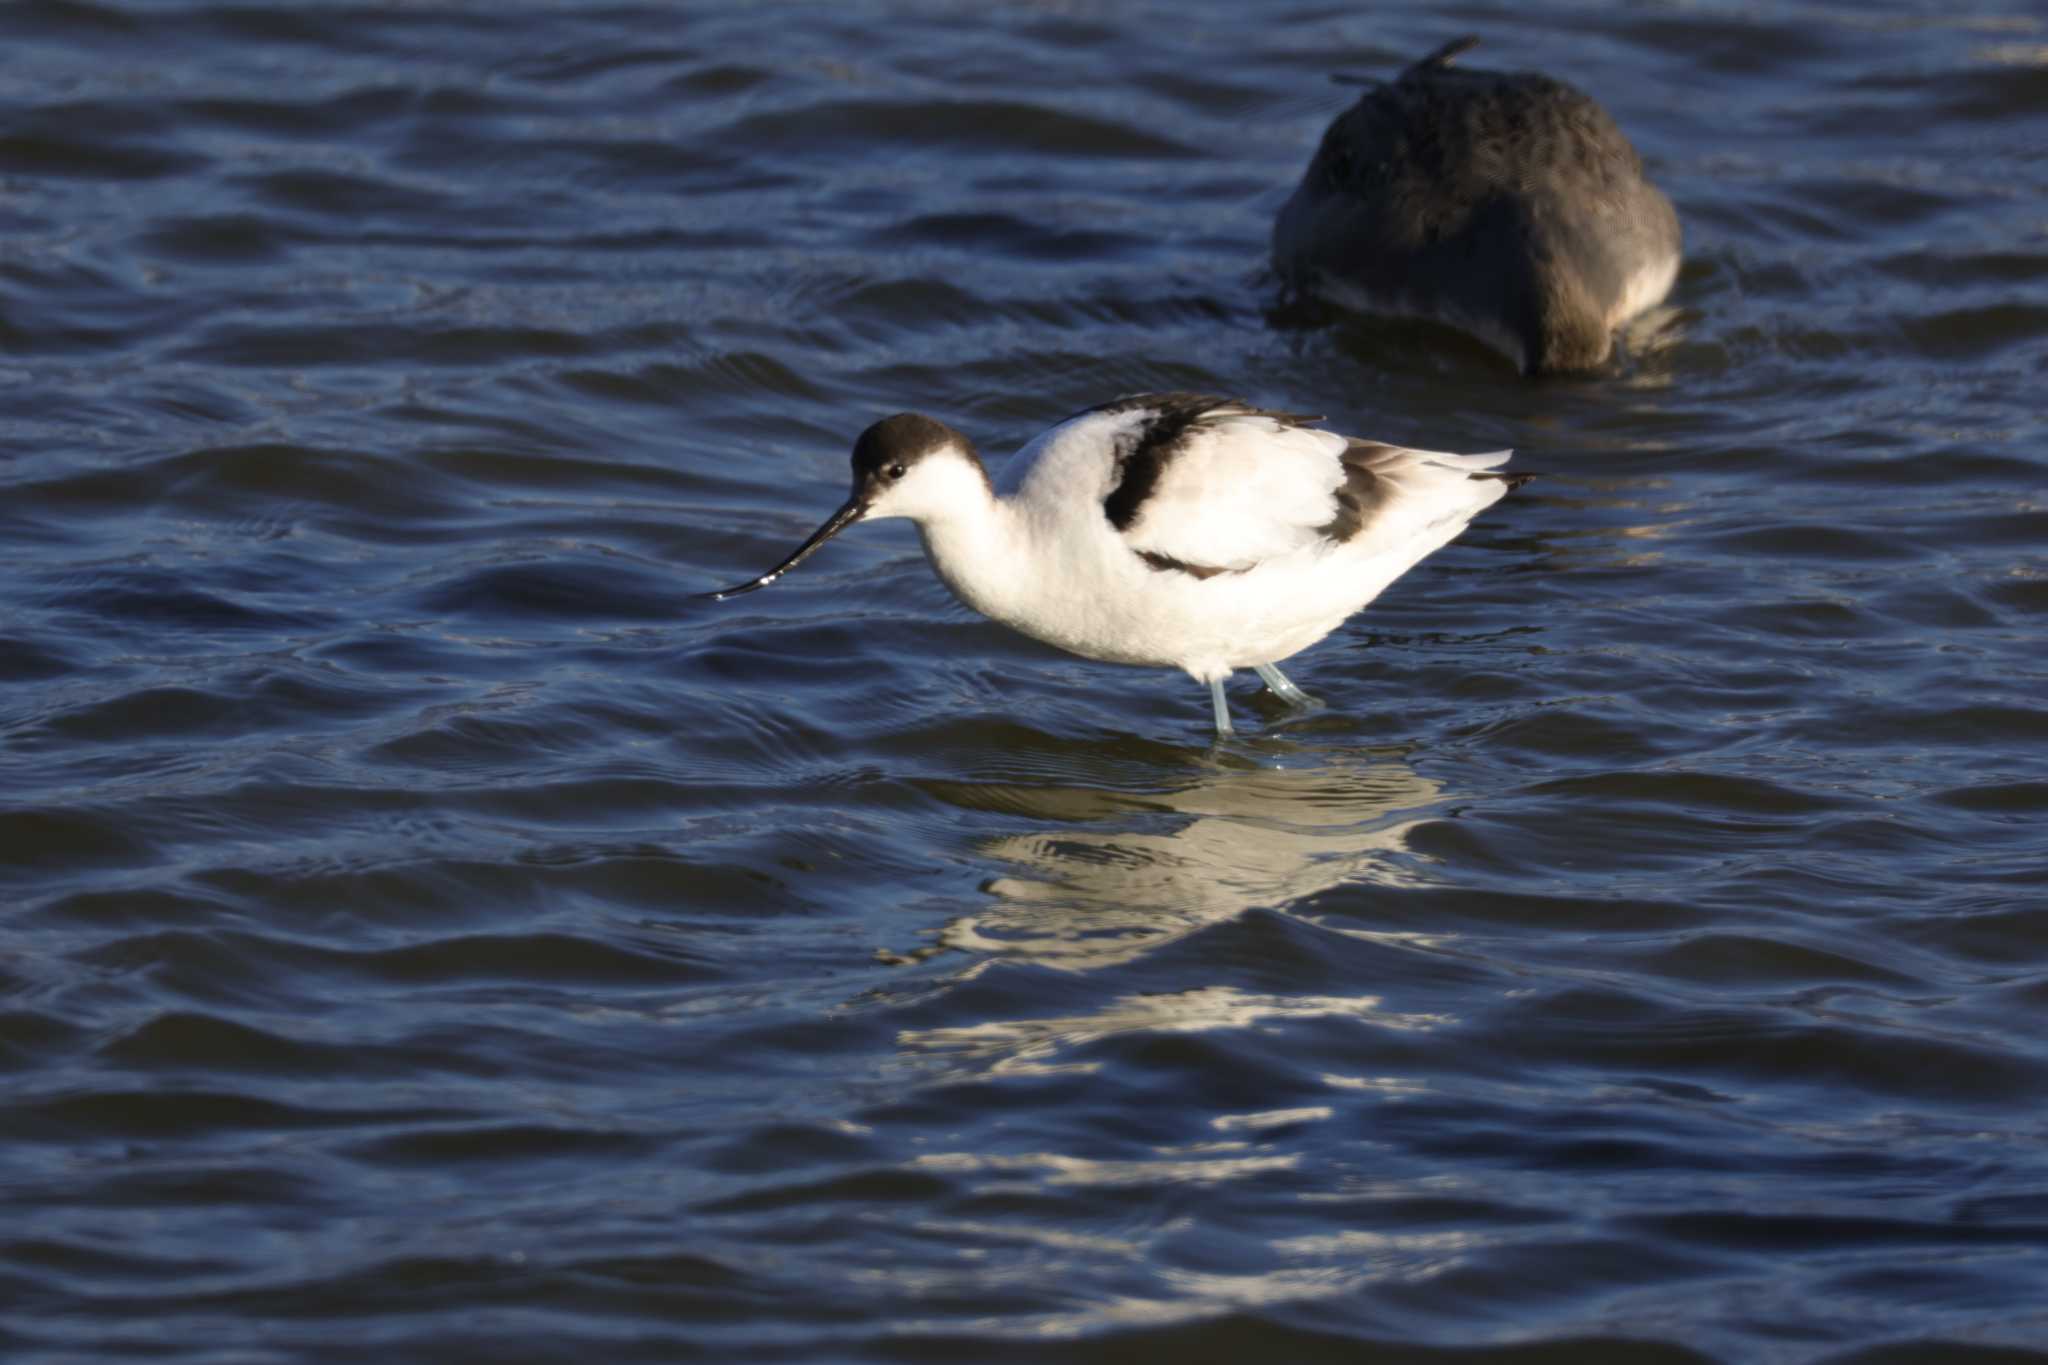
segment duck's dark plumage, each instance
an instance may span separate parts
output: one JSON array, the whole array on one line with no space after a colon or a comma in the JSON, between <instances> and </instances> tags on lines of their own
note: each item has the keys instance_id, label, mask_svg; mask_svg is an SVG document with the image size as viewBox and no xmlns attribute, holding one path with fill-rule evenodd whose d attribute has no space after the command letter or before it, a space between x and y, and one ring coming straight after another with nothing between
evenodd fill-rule
<instances>
[{"instance_id":1,"label":"duck's dark plumage","mask_svg":"<svg viewBox=\"0 0 2048 1365\"><path fill-rule=\"evenodd\" d=\"M1466 37L1436 50L1391 81L1374 85L1331 124L1303 179L1279 215L1273 238L1275 268L1291 286L1369 311L1434 318L1468 330L1514 355L1528 372L1589 368L1607 360L1614 327L1663 298L1680 259L1680 229L1669 200L1646 179L1636 151L1598 102L1571 86L1542 74L1467 69L1452 62L1477 40Z\"/></svg>"}]
</instances>

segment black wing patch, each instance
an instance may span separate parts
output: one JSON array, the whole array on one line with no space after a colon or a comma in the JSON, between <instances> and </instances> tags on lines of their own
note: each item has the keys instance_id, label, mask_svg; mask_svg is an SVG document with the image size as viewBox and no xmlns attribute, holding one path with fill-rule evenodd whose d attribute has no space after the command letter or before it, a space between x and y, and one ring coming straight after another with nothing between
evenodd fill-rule
<instances>
[{"instance_id":1,"label":"black wing patch","mask_svg":"<svg viewBox=\"0 0 2048 1365\"><path fill-rule=\"evenodd\" d=\"M1345 482L1335 490L1336 512L1331 521L1318 528L1318 533L1334 542L1343 543L1360 534L1396 493L1395 482L1379 472L1379 468L1413 458L1414 452L1381 443L1352 438L1340 458L1345 472ZM1501 481L1513 492L1537 476L1532 473L1503 473L1483 471L1467 475L1474 481Z\"/></svg>"},{"instance_id":2,"label":"black wing patch","mask_svg":"<svg viewBox=\"0 0 2048 1365\"><path fill-rule=\"evenodd\" d=\"M1077 415L1113 414L1146 409L1153 415L1133 429L1119 436L1113 453L1115 482L1103 503L1105 514L1115 529L1126 533L1135 523L1172 461L1187 450L1193 435L1227 417L1248 415L1265 416L1285 426L1299 426L1323 420L1318 416L1265 410L1228 398L1191 393L1132 394ZM1226 570L1183 565L1176 561L1170 566L1206 577Z\"/></svg>"},{"instance_id":3,"label":"black wing patch","mask_svg":"<svg viewBox=\"0 0 2048 1365\"><path fill-rule=\"evenodd\" d=\"M1382 443L1353 439L1340 457L1345 473L1345 482L1335 490L1336 511L1331 521L1318 528L1319 533L1331 541L1342 543L1355 537L1390 498L1393 491L1388 481L1375 471L1373 466L1404 454L1399 449Z\"/></svg>"},{"instance_id":4,"label":"black wing patch","mask_svg":"<svg viewBox=\"0 0 2048 1365\"><path fill-rule=\"evenodd\" d=\"M1247 572L1256 565L1233 567L1202 565L1185 562L1171 556L1151 551L1140 550L1135 552L1151 569L1161 572L1182 572L1202 581L1223 574L1239 574Z\"/></svg>"},{"instance_id":5,"label":"black wing patch","mask_svg":"<svg viewBox=\"0 0 2048 1365\"><path fill-rule=\"evenodd\" d=\"M1118 532L1128 531L1135 522L1144 503L1150 498L1169 463L1186 448L1188 435L1201 427L1202 421L1222 400L1195 395L1162 395L1154 417L1119 439L1115 453L1116 484L1104 500L1105 514Z\"/></svg>"}]
</instances>

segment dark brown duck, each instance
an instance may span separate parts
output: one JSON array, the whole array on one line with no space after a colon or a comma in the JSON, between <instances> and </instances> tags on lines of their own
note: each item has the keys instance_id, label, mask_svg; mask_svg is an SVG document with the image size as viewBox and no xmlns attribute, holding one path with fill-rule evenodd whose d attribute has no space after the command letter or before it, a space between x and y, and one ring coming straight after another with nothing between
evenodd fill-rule
<instances>
[{"instance_id":1,"label":"dark brown duck","mask_svg":"<svg viewBox=\"0 0 2048 1365\"><path fill-rule=\"evenodd\" d=\"M1472 70L1451 63L1479 40L1465 36L1431 53L1389 83L1377 83L1330 125L1309 168L1277 219L1273 242L1275 267L1289 286L1360 311L1434 319L1462 329L1503 351L1527 373L1588 369L1608 360L1616 328L1666 297L1677 273L1682 238L1671 201L1645 178L1640 157L1603 108L1583 92L1539 73Z\"/></svg>"}]
</instances>

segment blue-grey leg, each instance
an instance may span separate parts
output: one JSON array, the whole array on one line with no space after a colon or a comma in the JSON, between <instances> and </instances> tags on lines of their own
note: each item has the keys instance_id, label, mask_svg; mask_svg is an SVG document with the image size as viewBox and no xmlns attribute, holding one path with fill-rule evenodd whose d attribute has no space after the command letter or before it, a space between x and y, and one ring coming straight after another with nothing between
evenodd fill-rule
<instances>
[{"instance_id":1,"label":"blue-grey leg","mask_svg":"<svg viewBox=\"0 0 2048 1365\"><path fill-rule=\"evenodd\" d=\"M1209 683L1214 713L1215 732L1220 735L1226 735L1234 733L1223 688L1222 678L1212 678Z\"/></svg>"},{"instance_id":2,"label":"blue-grey leg","mask_svg":"<svg viewBox=\"0 0 2048 1365\"><path fill-rule=\"evenodd\" d=\"M1253 667L1269 689L1284 702L1292 706L1305 709L1318 708L1323 704L1317 699L1304 692L1290 680L1274 665L1262 663Z\"/></svg>"}]
</instances>

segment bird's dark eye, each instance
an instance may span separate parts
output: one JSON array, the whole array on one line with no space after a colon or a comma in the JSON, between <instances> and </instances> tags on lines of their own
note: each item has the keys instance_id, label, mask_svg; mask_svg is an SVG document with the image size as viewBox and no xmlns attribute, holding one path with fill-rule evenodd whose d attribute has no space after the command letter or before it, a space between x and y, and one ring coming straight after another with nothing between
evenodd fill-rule
<instances>
[{"instance_id":1,"label":"bird's dark eye","mask_svg":"<svg viewBox=\"0 0 2048 1365\"><path fill-rule=\"evenodd\" d=\"M900 479L905 475L906 469L904 465L900 464L896 464L889 467L886 472L888 477L892 480Z\"/></svg>"},{"instance_id":2,"label":"bird's dark eye","mask_svg":"<svg viewBox=\"0 0 2048 1365\"><path fill-rule=\"evenodd\" d=\"M1325 159L1325 176L1332 186L1341 186L1352 177L1352 159L1347 149L1340 146L1331 149Z\"/></svg>"}]
</instances>

